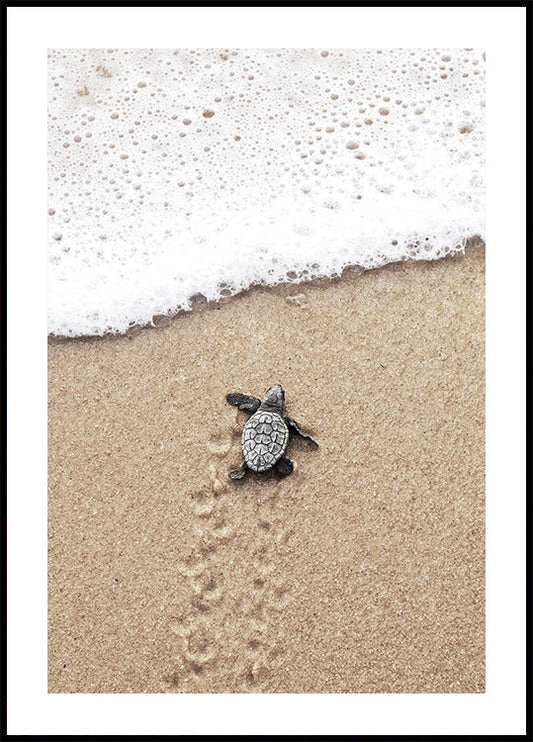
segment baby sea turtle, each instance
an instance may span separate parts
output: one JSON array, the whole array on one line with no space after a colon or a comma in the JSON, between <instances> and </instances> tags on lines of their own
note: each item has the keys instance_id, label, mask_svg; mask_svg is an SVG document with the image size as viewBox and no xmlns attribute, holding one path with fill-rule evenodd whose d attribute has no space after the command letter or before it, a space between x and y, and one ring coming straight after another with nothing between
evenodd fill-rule
<instances>
[{"instance_id":1,"label":"baby sea turtle","mask_svg":"<svg viewBox=\"0 0 533 742\"><path fill-rule=\"evenodd\" d=\"M287 446L290 433L296 433L318 445L312 437L302 432L297 422L292 417L282 417L285 394L280 384L268 388L263 401L251 395L239 393L228 393L226 399L229 403L241 409L253 413L244 426L241 441L244 461L240 469L229 472L229 477L233 479L243 478L248 468L258 473L275 468L281 475L289 475L293 470L293 465L291 460L283 455Z\"/></svg>"}]
</instances>

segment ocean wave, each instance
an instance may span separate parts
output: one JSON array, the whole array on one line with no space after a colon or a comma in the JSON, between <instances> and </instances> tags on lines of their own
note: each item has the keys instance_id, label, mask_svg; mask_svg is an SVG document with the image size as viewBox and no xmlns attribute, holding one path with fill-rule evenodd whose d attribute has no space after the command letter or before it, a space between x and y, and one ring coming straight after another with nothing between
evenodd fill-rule
<instances>
[{"instance_id":1,"label":"ocean wave","mask_svg":"<svg viewBox=\"0 0 533 742\"><path fill-rule=\"evenodd\" d=\"M101 335L151 323L155 316L189 309L196 294L214 301L258 283L266 285L337 275L350 264L369 268L404 259L436 259L463 249L468 236L484 234L484 53L474 49L359 50L202 49L198 50L98 50L51 50L49 54L49 332L61 336Z\"/></svg>"}]
</instances>

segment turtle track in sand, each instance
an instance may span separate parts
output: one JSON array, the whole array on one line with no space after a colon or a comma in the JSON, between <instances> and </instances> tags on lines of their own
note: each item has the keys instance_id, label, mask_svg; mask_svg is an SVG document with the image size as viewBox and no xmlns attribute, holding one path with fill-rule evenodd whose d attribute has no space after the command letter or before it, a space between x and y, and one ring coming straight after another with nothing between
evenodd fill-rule
<instances>
[{"instance_id":1,"label":"turtle track in sand","mask_svg":"<svg viewBox=\"0 0 533 742\"><path fill-rule=\"evenodd\" d=\"M281 482L273 477L256 477L236 486L227 479L227 465L240 455L240 432L242 428L242 413L236 412L234 423L228 432L212 434L206 442L207 463L205 480L190 493L187 499L196 523L189 552L179 560L178 577L185 582L187 599L172 607L168 617L169 663L166 667L162 687L165 692L226 692L229 687L236 692L277 692L285 666L284 658L286 647L279 629L279 618L291 600L278 558L287 548L291 534L275 511Z\"/></svg>"}]
</instances>

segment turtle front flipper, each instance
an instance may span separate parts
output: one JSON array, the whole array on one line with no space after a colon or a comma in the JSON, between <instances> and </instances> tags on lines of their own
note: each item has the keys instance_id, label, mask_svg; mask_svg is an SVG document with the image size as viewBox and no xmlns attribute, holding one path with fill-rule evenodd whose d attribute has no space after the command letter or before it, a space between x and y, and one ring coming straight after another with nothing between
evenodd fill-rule
<instances>
[{"instance_id":1,"label":"turtle front flipper","mask_svg":"<svg viewBox=\"0 0 533 742\"><path fill-rule=\"evenodd\" d=\"M241 410L247 411L254 413L258 410L261 404L261 400L251 395L236 392L238 393L228 393L226 396L226 401L232 405L237 407Z\"/></svg>"},{"instance_id":2,"label":"turtle front flipper","mask_svg":"<svg viewBox=\"0 0 533 742\"><path fill-rule=\"evenodd\" d=\"M285 417L283 418L289 429L289 432L296 433L302 437L308 439L318 447L319 445L317 441L309 435L303 432L300 428L298 424L293 418L289 417Z\"/></svg>"},{"instance_id":3,"label":"turtle front flipper","mask_svg":"<svg viewBox=\"0 0 533 742\"><path fill-rule=\"evenodd\" d=\"M228 474L229 477L234 480L240 479L244 477L248 468L246 462L243 462L243 463L240 469L231 471Z\"/></svg>"}]
</instances>

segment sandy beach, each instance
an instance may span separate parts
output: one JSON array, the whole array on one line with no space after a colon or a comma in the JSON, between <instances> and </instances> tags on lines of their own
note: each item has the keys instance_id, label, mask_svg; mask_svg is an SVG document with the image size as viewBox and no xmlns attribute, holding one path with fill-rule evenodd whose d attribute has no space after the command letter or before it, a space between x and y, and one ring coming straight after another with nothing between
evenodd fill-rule
<instances>
[{"instance_id":1,"label":"sandy beach","mask_svg":"<svg viewBox=\"0 0 533 742\"><path fill-rule=\"evenodd\" d=\"M482 693L485 689L484 508L484 246L477 246L462 255L433 262L405 262L366 272L346 271L340 279L251 290L217 304L198 303L194 310L124 336L49 342L49 692L58 693ZM247 415L224 401L230 390L259 395L276 382L286 389L286 411L320 442L318 450L304 439L292 438L287 452L296 468L290 477L249 475L235 483L227 474L242 463L240 437Z\"/></svg>"}]
</instances>

